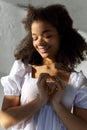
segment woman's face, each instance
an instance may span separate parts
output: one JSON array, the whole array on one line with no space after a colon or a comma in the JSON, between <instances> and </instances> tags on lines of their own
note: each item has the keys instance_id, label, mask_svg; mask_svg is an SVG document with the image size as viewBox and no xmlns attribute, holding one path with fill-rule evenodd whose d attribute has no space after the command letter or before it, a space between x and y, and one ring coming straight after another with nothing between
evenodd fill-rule
<instances>
[{"instance_id":1,"label":"woman's face","mask_svg":"<svg viewBox=\"0 0 87 130\"><path fill-rule=\"evenodd\" d=\"M31 26L32 37L33 41L33 45L35 48L39 53L42 57L43 58L55 58L55 54L56 55L59 48L59 45L60 37L56 29L57 28L55 28L49 23L45 21L34 21Z\"/></svg>"}]
</instances>

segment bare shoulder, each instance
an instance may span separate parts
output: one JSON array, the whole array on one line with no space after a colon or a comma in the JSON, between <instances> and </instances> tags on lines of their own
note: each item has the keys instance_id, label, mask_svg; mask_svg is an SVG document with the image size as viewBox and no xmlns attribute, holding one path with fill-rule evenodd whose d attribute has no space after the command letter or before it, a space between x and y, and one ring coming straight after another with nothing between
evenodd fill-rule
<instances>
[{"instance_id":1,"label":"bare shoulder","mask_svg":"<svg viewBox=\"0 0 87 130\"><path fill-rule=\"evenodd\" d=\"M87 109L81 108L75 106L73 110L73 112L74 114L82 119L87 122Z\"/></svg>"},{"instance_id":2,"label":"bare shoulder","mask_svg":"<svg viewBox=\"0 0 87 130\"><path fill-rule=\"evenodd\" d=\"M2 110L6 110L10 107L14 107L20 105L20 96L4 96L2 106Z\"/></svg>"}]
</instances>

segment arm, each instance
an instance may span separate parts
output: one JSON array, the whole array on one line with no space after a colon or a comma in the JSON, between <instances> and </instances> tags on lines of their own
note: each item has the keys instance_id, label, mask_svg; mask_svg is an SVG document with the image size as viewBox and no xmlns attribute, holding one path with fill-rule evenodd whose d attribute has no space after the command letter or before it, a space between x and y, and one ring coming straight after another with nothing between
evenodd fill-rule
<instances>
[{"instance_id":1,"label":"arm","mask_svg":"<svg viewBox=\"0 0 87 130\"><path fill-rule=\"evenodd\" d=\"M1 126L7 129L8 128L14 125L15 125L21 121L27 118L30 118L41 108L42 104L41 100L40 100L39 96L37 97L32 101L26 104L21 106L19 105L20 97L18 96L5 96L4 99L1 112L0 113L0 122Z\"/></svg>"},{"instance_id":2,"label":"arm","mask_svg":"<svg viewBox=\"0 0 87 130\"><path fill-rule=\"evenodd\" d=\"M75 106L74 110L74 114L70 113L65 107L64 105L60 103L61 104L57 104L55 101L53 104L54 110L55 110L57 114L63 122L68 130L87 130L87 109L76 108Z\"/></svg>"},{"instance_id":3,"label":"arm","mask_svg":"<svg viewBox=\"0 0 87 130\"><path fill-rule=\"evenodd\" d=\"M56 92L51 100L55 111L57 115L58 115L65 125L68 130L87 130L87 109L85 109L79 108L74 106L73 111L73 113L70 113L67 109L62 103L61 100L63 95L65 91L65 84L64 86L63 82L60 82L60 81L56 83L57 87L58 87L58 91Z\"/></svg>"},{"instance_id":4,"label":"arm","mask_svg":"<svg viewBox=\"0 0 87 130\"><path fill-rule=\"evenodd\" d=\"M33 100L30 102L26 104L21 106L20 103L20 96L5 96L4 99L2 107L2 111L0 113L0 124L5 128L11 127L12 126L22 121L27 118L31 119L32 116L43 106L47 103L48 99L48 94L45 88L46 84L46 79L48 75L49 74L41 74L39 78L37 83L38 87L38 93L39 93L37 97Z\"/></svg>"}]
</instances>

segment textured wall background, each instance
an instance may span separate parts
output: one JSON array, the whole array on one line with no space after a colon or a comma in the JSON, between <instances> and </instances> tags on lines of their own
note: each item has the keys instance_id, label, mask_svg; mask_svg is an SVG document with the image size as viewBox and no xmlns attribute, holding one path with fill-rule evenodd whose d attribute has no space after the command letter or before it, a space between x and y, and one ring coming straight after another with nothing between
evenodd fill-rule
<instances>
[{"instance_id":1,"label":"textured wall background","mask_svg":"<svg viewBox=\"0 0 87 130\"><path fill-rule=\"evenodd\" d=\"M3 73L8 73L10 68L13 61L13 53L16 46L19 42L22 37L23 39L24 34L24 30L22 29L24 29L21 23L21 21L24 15L24 10L22 10L10 4L8 4L4 2L0 1L0 71L1 75Z\"/></svg>"},{"instance_id":2,"label":"textured wall background","mask_svg":"<svg viewBox=\"0 0 87 130\"><path fill-rule=\"evenodd\" d=\"M87 10L87 0L2 0L10 3L11 3L15 5L18 3L22 4L26 4L30 3L34 5L47 5L51 3L52 4L53 3L57 4L55 3L60 3L66 5L66 6L69 11L71 15L74 20L74 25L78 28L82 30L87 31L87 12L86 14Z\"/></svg>"}]
</instances>

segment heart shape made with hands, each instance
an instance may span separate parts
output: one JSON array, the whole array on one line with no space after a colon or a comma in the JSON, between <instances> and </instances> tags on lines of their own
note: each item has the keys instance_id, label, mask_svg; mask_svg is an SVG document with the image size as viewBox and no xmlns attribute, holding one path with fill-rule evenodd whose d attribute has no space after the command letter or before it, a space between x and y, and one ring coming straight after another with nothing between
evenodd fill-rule
<instances>
[{"instance_id":1,"label":"heart shape made with hands","mask_svg":"<svg viewBox=\"0 0 87 130\"><path fill-rule=\"evenodd\" d=\"M58 83L65 87L66 87L69 81L70 75L70 73L69 72L63 73L61 71L59 72L57 77L53 76L48 75L50 76L46 79L47 88L49 95L53 96L58 90L58 84L57 86Z\"/></svg>"},{"instance_id":2,"label":"heart shape made with hands","mask_svg":"<svg viewBox=\"0 0 87 130\"><path fill-rule=\"evenodd\" d=\"M58 90L58 86L57 88L56 82L58 82L56 79L50 76L51 77L47 78L46 82L47 86L47 88L49 96L54 95Z\"/></svg>"}]
</instances>

